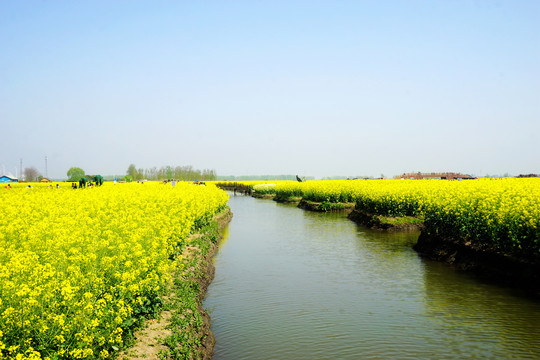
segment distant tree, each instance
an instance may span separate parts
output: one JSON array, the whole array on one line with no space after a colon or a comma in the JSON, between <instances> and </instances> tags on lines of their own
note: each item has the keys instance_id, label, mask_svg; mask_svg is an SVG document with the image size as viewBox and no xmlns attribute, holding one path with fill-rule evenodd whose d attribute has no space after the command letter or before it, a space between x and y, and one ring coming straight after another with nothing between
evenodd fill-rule
<instances>
[{"instance_id":1,"label":"distant tree","mask_svg":"<svg viewBox=\"0 0 540 360\"><path fill-rule=\"evenodd\" d=\"M216 180L216 178L215 171L211 169L205 169L202 171L201 178L202 180L209 181Z\"/></svg>"},{"instance_id":2,"label":"distant tree","mask_svg":"<svg viewBox=\"0 0 540 360\"><path fill-rule=\"evenodd\" d=\"M205 169L201 170L195 169L190 165L184 166L163 166L159 168L155 167L155 166L149 169L142 169L144 168L137 169L135 164L131 164L126 173L126 178L133 180L140 180L144 179L151 180L157 180L174 179L182 181L205 180L216 180L217 176L215 170L211 169Z\"/></svg>"},{"instance_id":3,"label":"distant tree","mask_svg":"<svg viewBox=\"0 0 540 360\"><path fill-rule=\"evenodd\" d=\"M23 171L23 173L25 181L31 182L35 182L40 174L36 168L35 167L31 167L29 168L25 168Z\"/></svg>"},{"instance_id":4,"label":"distant tree","mask_svg":"<svg viewBox=\"0 0 540 360\"><path fill-rule=\"evenodd\" d=\"M135 164L130 164L127 170L126 174L132 178L130 179L136 179L137 177L138 172L136 167Z\"/></svg>"},{"instance_id":5,"label":"distant tree","mask_svg":"<svg viewBox=\"0 0 540 360\"><path fill-rule=\"evenodd\" d=\"M80 180L81 178L85 176L85 171L82 169L78 167L72 167L67 171L68 181L72 181L76 182Z\"/></svg>"},{"instance_id":6,"label":"distant tree","mask_svg":"<svg viewBox=\"0 0 540 360\"><path fill-rule=\"evenodd\" d=\"M158 180L158 172L157 167L153 167L153 168L144 170L144 178L150 180Z\"/></svg>"}]
</instances>

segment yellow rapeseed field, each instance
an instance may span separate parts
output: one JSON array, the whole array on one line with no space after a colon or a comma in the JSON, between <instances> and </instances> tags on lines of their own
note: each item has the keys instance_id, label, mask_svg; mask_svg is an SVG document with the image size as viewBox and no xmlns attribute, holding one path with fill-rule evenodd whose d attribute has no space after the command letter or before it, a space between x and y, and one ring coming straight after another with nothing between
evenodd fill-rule
<instances>
[{"instance_id":1,"label":"yellow rapeseed field","mask_svg":"<svg viewBox=\"0 0 540 360\"><path fill-rule=\"evenodd\" d=\"M438 235L459 238L465 241L470 241L481 247L491 248L534 257L540 257L540 178L505 178L503 179L484 179L461 181L433 180L348 180L295 182L291 181L278 183L275 187L276 195L282 197L299 196L306 200L322 202L355 202L358 209L380 215L395 216L423 216L427 232Z\"/></svg>"},{"instance_id":2,"label":"yellow rapeseed field","mask_svg":"<svg viewBox=\"0 0 540 360\"><path fill-rule=\"evenodd\" d=\"M26 188L27 184L14 184L10 190L2 184L0 190L0 206L2 213L0 220L0 358L15 359L106 358L123 346L123 336L141 316L153 312L160 301L160 291L176 262L172 260L186 243L188 234L195 222L209 217L227 205L228 195L214 186L199 186L180 182L173 186L156 183L138 184L107 184L98 188L71 190L71 184L62 183L58 189L55 184L32 184L33 188Z\"/></svg>"}]
</instances>

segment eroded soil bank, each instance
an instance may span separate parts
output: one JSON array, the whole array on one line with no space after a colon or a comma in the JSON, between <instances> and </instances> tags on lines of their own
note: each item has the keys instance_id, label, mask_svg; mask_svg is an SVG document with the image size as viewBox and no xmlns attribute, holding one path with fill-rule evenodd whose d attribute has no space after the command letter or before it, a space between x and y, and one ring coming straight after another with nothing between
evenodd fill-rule
<instances>
[{"instance_id":1,"label":"eroded soil bank","mask_svg":"<svg viewBox=\"0 0 540 360\"><path fill-rule=\"evenodd\" d=\"M463 270L475 272L483 277L489 278L498 282L502 282L517 286L530 292L534 295L540 295L540 261L537 259L526 259L513 256L492 250L485 250L477 248L469 242L438 236L428 235L424 230L420 235L417 244L412 247L421 255L430 259L447 263Z\"/></svg>"},{"instance_id":2,"label":"eroded soil bank","mask_svg":"<svg viewBox=\"0 0 540 360\"><path fill-rule=\"evenodd\" d=\"M275 194L266 194L252 193L251 196L255 198L264 199L273 200L275 196Z\"/></svg>"},{"instance_id":3,"label":"eroded soil bank","mask_svg":"<svg viewBox=\"0 0 540 360\"><path fill-rule=\"evenodd\" d=\"M421 231L423 227L423 219L408 216L400 217L391 217L373 214L355 209L348 216L348 218L357 223L376 230L401 231Z\"/></svg>"},{"instance_id":4,"label":"eroded soil bank","mask_svg":"<svg viewBox=\"0 0 540 360\"><path fill-rule=\"evenodd\" d=\"M340 203L320 202L316 202L305 200L301 200L298 205L298 207L307 210L311 211L326 212L336 212L343 211L349 213L354 210L355 203Z\"/></svg>"}]
</instances>

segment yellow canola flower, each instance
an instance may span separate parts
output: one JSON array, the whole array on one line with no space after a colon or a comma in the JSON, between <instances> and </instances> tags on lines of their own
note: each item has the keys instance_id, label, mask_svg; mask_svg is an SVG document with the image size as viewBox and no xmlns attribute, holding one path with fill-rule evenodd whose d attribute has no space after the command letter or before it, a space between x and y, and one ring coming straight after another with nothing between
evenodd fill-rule
<instances>
[{"instance_id":1,"label":"yellow canola flower","mask_svg":"<svg viewBox=\"0 0 540 360\"><path fill-rule=\"evenodd\" d=\"M174 187L157 183L144 185L107 183L98 188L72 190L70 184L63 184L57 189L34 183L32 189L27 189L25 184L12 184L12 189L0 188L0 202L3 212L0 224L0 358L14 359L47 358L73 358L90 359L98 356L106 358L123 343L123 327L128 327L133 314L144 314L145 306L158 300L159 291L168 279L170 268L175 267L174 256L181 251L192 228L198 219L210 217L227 204L228 194L212 185L198 186L187 183L177 183Z\"/></svg>"},{"instance_id":2,"label":"yellow canola flower","mask_svg":"<svg viewBox=\"0 0 540 360\"><path fill-rule=\"evenodd\" d=\"M327 180L300 182L289 181L276 183L275 188L276 196L286 197L297 196L307 200L322 202L356 202L356 207L371 213L390 216L423 216L427 232L460 238L482 247L495 248L508 252L536 256L540 256L540 178L506 178L496 180L484 179L460 181L434 180Z\"/></svg>"}]
</instances>

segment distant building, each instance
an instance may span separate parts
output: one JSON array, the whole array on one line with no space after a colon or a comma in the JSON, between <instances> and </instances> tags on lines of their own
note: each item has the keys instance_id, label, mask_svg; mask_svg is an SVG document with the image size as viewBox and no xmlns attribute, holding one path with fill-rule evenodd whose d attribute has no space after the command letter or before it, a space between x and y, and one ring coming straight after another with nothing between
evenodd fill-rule
<instances>
[{"instance_id":1,"label":"distant building","mask_svg":"<svg viewBox=\"0 0 540 360\"><path fill-rule=\"evenodd\" d=\"M18 179L7 175L2 175L4 176L0 176L0 183L9 183L13 182L15 183L19 181Z\"/></svg>"},{"instance_id":2,"label":"distant building","mask_svg":"<svg viewBox=\"0 0 540 360\"><path fill-rule=\"evenodd\" d=\"M472 176L465 174L451 172L431 173L423 173L420 172L416 173L405 173L397 177L401 179L413 179L417 180L422 179L441 179L450 180L471 179L475 179Z\"/></svg>"},{"instance_id":3,"label":"distant building","mask_svg":"<svg viewBox=\"0 0 540 360\"><path fill-rule=\"evenodd\" d=\"M43 178L39 181L44 183L51 182L51 180L47 178Z\"/></svg>"}]
</instances>

